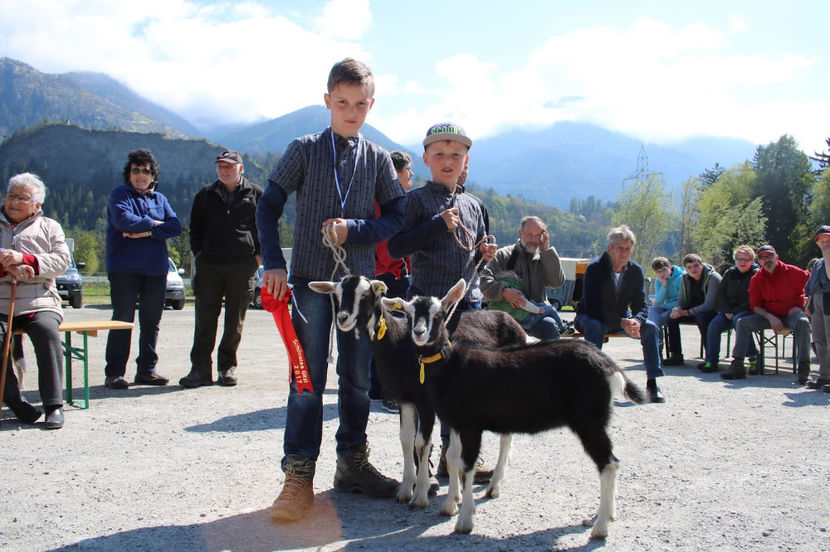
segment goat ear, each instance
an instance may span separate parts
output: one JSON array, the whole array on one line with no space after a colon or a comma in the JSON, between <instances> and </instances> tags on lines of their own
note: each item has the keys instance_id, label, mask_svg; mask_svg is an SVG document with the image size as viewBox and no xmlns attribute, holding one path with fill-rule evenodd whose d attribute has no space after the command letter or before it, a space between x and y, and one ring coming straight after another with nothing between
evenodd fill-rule
<instances>
[{"instance_id":1,"label":"goat ear","mask_svg":"<svg viewBox=\"0 0 830 552\"><path fill-rule=\"evenodd\" d=\"M392 298L382 297L381 299L383 307L387 310L393 311L395 310L402 311L406 311L406 301L400 298Z\"/></svg>"},{"instance_id":2,"label":"goat ear","mask_svg":"<svg viewBox=\"0 0 830 552\"><path fill-rule=\"evenodd\" d=\"M448 311L451 306L463 298L466 286L466 281L462 278L450 289L442 300L441 300L444 311Z\"/></svg>"},{"instance_id":3,"label":"goat ear","mask_svg":"<svg viewBox=\"0 0 830 552\"><path fill-rule=\"evenodd\" d=\"M326 294L331 294L335 293L336 289L336 283L327 281L313 281L308 283L308 287L314 291L319 293Z\"/></svg>"},{"instance_id":4,"label":"goat ear","mask_svg":"<svg viewBox=\"0 0 830 552\"><path fill-rule=\"evenodd\" d=\"M387 293L388 289L387 285L383 281L377 280L371 280L371 284L372 290L376 295L384 295Z\"/></svg>"}]
</instances>

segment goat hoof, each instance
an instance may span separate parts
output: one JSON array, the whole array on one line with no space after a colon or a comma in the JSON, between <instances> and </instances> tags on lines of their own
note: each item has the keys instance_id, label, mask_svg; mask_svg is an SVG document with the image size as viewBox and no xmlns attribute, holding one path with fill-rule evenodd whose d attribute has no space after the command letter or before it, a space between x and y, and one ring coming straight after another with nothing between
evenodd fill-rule
<instances>
[{"instance_id":1,"label":"goat hoof","mask_svg":"<svg viewBox=\"0 0 830 552\"><path fill-rule=\"evenodd\" d=\"M604 540L607 538L608 534L607 530L603 531L596 530L598 529L596 528L593 529L590 536L593 539Z\"/></svg>"},{"instance_id":2,"label":"goat hoof","mask_svg":"<svg viewBox=\"0 0 830 552\"><path fill-rule=\"evenodd\" d=\"M407 503L411 502L412 498L412 496L411 492L407 493L405 492L401 492L396 496L396 500L400 503Z\"/></svg>"},{"instance_id":3,"label":"goat hoof","mask_svg":"<svg viewBox=\"0 0 830 552\"><path fill-rule=\"evenodd\" d=\"M454 532L461 534L470 534L473 528L472 524L463 523L461 519L459 519L455 526Z\"/></svg>"},{"instance_id":4,"label":"goat hoof","mask_svg":"<svg viewBox=\"0 0 830 552\"><path fill-rule=\"evenodd\" d=\"M424 509L429 506L428 498L420 498L414 499L410 501L409 505L411 509L418 509L416 510Z\"/></svg>"},{"instance_id":5,"label":"goat hoof","mask_svg":"<svg viewBox=\"0 0 830 552\"><path fill-rule=\"evenodd\" d=\"M449 501L449 503L445 502L440 511L441 515L452 517L458 513L458 505L453 501Z\"/></svg>"},{"instance_id":6,"label":"goat hoof","mask_svg":"<svg viewBox=\"0 0 830 552\"><path fill-rule=\"evenodd\" d=\"M500 495L500 485L497 485L493 486L489 486L487 490L485 495L487 498L491 498L494 499L499 497Z\"/></svg>"}]
</instances>

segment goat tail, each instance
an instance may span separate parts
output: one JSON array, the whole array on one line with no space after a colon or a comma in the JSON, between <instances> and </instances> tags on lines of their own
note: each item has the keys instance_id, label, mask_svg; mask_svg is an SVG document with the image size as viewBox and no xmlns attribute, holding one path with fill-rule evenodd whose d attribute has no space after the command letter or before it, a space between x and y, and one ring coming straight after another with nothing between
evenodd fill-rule
<instances>
[{"instance_id":1,"label":"goat tail","mask_svg":"<svg viewBox=\"0 0 830 552\"><path fill-rule=\"evenodd\" d=\"M616 371L608 378L612 393L612 398L615 397L627 398L637 404L642 404L647 400L643 390L629 379L621 369Z\"/></svg>"},{"instance_id":2,"label":"goat tail","mask_svg":"<svg viewBox=\"0 0 830 552\"><path fill-rule=\"evenodd\" d=\"M642 404L646 402L646 396L643 389L630 380L624 373L620 372L624 381L624 394L633 402L637 404Z\"/></svg>"}]
</instances>

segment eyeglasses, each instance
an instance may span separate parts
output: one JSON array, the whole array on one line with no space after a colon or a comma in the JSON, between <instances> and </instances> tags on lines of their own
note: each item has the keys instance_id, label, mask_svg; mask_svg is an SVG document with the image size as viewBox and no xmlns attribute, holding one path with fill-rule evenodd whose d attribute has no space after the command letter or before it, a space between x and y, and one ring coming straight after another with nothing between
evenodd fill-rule
<instances>
[{"instance_id":1,"label":"eyeglasses","mask_svg":"<svg viewBox=\"0 0 830 552\"><path fill-rule=\"evenodd\" d=\"M12 202L29 202L33 200L32 196L20 195L14 193L10 193L6 195L6 200Z\"/></svg>"},{"instance_id":2,"label":"eyeglasses","mask_svg":"<svg viewBox=\"0 0 830 552\"><path fill-rule=\"evenodd\" d=\"M737 262L752 262L753 260L752 258L740 257L736 257L735 260Z\"/></svg>"},{"instance_id":3,"label":"eyeglasses","mask_svg":"<svg viewBox=\"0 0 830 552\"><path fill-rule=\"evenodd\" d=\"M151 175L153 174L151 170L147 168L141 168L133 167L131 170L131 174L136 175L142 174L147 175Z\"/></svg>"}]
</instances>

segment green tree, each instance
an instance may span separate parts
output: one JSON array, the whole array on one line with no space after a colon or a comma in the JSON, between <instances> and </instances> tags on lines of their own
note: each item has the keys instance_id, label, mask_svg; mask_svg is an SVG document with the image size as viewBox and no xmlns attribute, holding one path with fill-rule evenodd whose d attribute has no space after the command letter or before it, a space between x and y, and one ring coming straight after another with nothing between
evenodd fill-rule
<instances>
[{"instance_id":1,"label":"green tree","mask_svg":"<svg viewBox=\"0 0 830 552\"><path fill-rule=\"evenodd\" d=\"M633 259L644 267L648 265L669 232L672 222L670 194L665 190L665 185L660 175L653 174L644 180L638 180L621 192L617 199L617 205L611 219L614 225L627 224L637 236L637 245L634 250Z\"/></svg>"},{"instance_id":2,"label":"green tree","mask_svg":"<svg viewBox=\"0 0 830 552\"><path fill-rule=\"evenodd\" d=\"M800 243L809 237L805 235L804 216L811 202L814 179L809 158L799 150L796 140L788 135L783 135L777 142L757 148L753 161L753 167L757 174L755 196L762 197L762 210L767 219L767 239L776 249L781 257L787 262L805 265L808 259L802 258Z\"/></svg>"},{"instance_id":3,"label":"green tree","mask_svg":"<svg viewBox=\"0 0 830 552\"><path fill-rule=\"evenodd\" d=\"M678 256L680 260L687 254L696 250L695 243L693 239L693 231L696 226L699 214L697 206L702 188L700 179L696 178L689 178L681 184L681 196L679 218L679 247ZM722 176L723 172L721 172L718 177ZM717 164L715 168L720 168Z\"/></svg>"},{"instance_id":4,"label":"green tree","mask_svg":"<svg viewBox=\"0 0 830 552\"><path fill-rule=\"evenodd\" d=\"M746 244L756 247L764 242L766 218L762 210L762 199L754 196L756 185L756 173L748 163L735 166L725 172L716 183L702 193L697 203L698 219L691 233L699 255L717 268L730 264L732 252L737 245Z\"/></svg>"},{"instance_id":5,"label":"green tree","mask_svg":"<svg viewBox=\"0 0 830 552\"><path fill-rule=\"evenodd\" d=\"M103 249L103 246L93 232L82 232L75 240L75 245L74 256L77 263L84 262L86 267L82 271L88 274L98 272L100 266L99 255L99 251Z\"/></svg>"}]
</instances>

